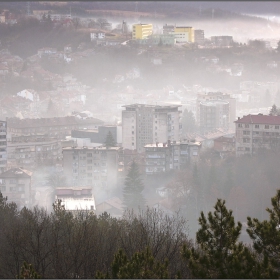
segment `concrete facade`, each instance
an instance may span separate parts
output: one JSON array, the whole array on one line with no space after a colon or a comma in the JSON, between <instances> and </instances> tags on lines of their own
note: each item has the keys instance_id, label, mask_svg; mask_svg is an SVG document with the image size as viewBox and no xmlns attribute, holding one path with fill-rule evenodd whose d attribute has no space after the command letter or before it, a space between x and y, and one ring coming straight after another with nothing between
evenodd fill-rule
<instances>
[{"instance_id":1,"label":"concrete facade","mask_svg":"<svg viewBox=\"0 0 280 280\"><path fill-rule=\"evenodd\" d=\"M126 108L122 113L122 132L123 148L132 150L136 149L138 153L144 152L144 146L150 143L160 142L164 143L168 141L176 141L180 140L181 130L181 111L178 110L180 106L171 105L171 106L146 105L140 104L135 104L133 105L122 106Z\"/></svg>"},{"instance_id":2,"label":"concrete facade","mask_svg":"<svg viewBox=\"0 0 280 280\"><path fill-rule=\"evenodd\" d=\"M32 205L32 195L31 184L32 172L21 168L12 168L0 174L0 189L4 197L8 197L8 202L15 202L20 209L25 206L28 207Z\"/></svg>"},{"instance_id":3,"label":"concrete facade","mask_svg":"<svg viewBox=\"0 0 280 280\"><path fill-rule=\"evenodd\" d=\"M103 147L93 147L95 148L88 147L78 148L80 147L72 148L63 148L63 169L64 175L67 179L69 184L73 186L92 186L93 190L96 188L101 188L105 189L111 185L116 184L117 178L119 161L118 158L118 152L120 148L116 147L109 148Z\"/></svg>"},{"instance_id":4,"label":"concrete facade","mask_svg":"<svg viewBox=\"0 0 280 280\"><path fill-rule=\"evenodd\" d=\"M236 129L236 145L235 149L236 151L236 155L239 156L244 154L248 154L252 155L258 150L262 148L269 149L275 149L279 150L280 146L280 116L271 116L260 114L256 115L250 115L244 116L235 121Z\"/></svg>"}]
</instances>

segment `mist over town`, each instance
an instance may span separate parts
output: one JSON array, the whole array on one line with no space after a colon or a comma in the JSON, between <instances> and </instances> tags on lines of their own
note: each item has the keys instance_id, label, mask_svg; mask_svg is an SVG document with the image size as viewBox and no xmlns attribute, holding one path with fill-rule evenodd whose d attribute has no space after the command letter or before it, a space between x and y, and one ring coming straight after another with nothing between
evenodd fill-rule
<instances>
[{"instance_id":1,"label":"mist over town","mask_svg":"<svg viewBox=\"0 0 280 280\"><path fill-rule=\"evenodd\" d=\"M150 1L60 1L0 2L0 278L108 278L155 279L168 278L278 278L280 274L280 233L279 229L280 209L280 15L279 2Z\"/></svg>"}]
</instances>

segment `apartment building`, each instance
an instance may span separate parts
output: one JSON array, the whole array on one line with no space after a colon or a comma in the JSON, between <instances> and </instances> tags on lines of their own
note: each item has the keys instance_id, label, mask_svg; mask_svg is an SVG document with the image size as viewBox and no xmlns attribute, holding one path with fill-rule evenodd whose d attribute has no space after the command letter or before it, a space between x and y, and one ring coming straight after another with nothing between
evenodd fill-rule
<instances>
[{"instance_id":1,"label":"apartment building","mask_svg":"<svg viewBox=\"0 0 280 280\"><path fill-rule=\"evenodd\" d=\"M214 127L219 124L223 120L217 120L216 125L214 121L218 117L218 113L216 117L212 115L219 110L217 108L221 109L228 106L228 112L226 115L227 123L222 127L224 128L229 127L227 128L234 129L234 122L236 119L236 99L230 96L230 94L226 94L221 92L209 92L205 93L197 93L196 110L196 119L198 126L203 127L205 123L210 122L206 127ZM207 115L205 116L204 114L201 114L201 108L207 114L207 109L208 111L213 113L209 115L212 119L207 121ZM227 106L224 102L228 103ZM226 117L222 116L224 119ZM218 101L223 101L221 102Z\"/></svg>"},{"instance_id":2,"label":"apartment building","mask_svg":"<svg viewBox=\"0 0 280 280\"><path fill-rule=\"evenodd\" d=\"M236 155L239 156L244 154L248 154L253 155L259 148L274 149L280 149L280 116L275 116L259 114L257 115L249 115L239 118L235 121L236 129Z\"/></svg>"},{"instance_id":3,"label":"apartment building","mask_svg":"<svg viewBox=\"0 0 280 280\"><path fill-rule=\"evenodd\" d=\"M0 191L2 192L3 196L8 198L8 202L15 202L20 209L25 206L28 207L32 205L32 195L31 184L32 172L21 168L12 168L0 174Z\"/></svg>"},{"instance_id":4,"label":"apartment building","mask_svg":"<svg viewBox=\"0 0 280 280\"><path fill-rule=\"evenodd\" d=\"M173 33L175 36L176 43L194 43L194 29L191 27L175 27L174 29L174 33Z\"/></svg>"},{"instance_id":5,"label":"apartment building","mask_svg":"<svg viewBox=\"0 0 280 280\"><path fill-rule=\"evenodd\" d=\"M4 171L6 169L7 165L7 123L4 121L0 121L0 173Z\"/></svg>"},{"instance_id":6,"label":"apartment building","mask_svg":"<svg viewBox=\"0 0 280 280\"><path fill-rule=\"evenodd\" d=\"M9 142L14 136L29 135L43 135L46 137L55 137L59 139L64 139L66 136L71 135L71 131L77 129L97 129L99 125L103 125L105 123L100 120L95 118L91 118L81 119L74 116L69 116L65 117L46 118L34 119L29 119L7 118L7 138Z\"/></svg>"},{"instance_id":7,"label":"apartment building","mask_svg":"<svg viewBox=\"0 0 280 280\"><path fill-rule=\"evenodd\" d=\"M33 141L24 142L22 141L18 142L12 141L14 142L8 142L7 147L8 156L7 159L7 164L10 168L13 167L21 167L31 169L31 170L41 165L47 165L54 164L58 161L62 159L62 154L61 141L57 139L48 139L40 139L39 140L33 139Z\"/></svg>"},{"instance_id":8,"label":"apartment building","mask_svg":"<svg viewBox=\"0 0 280 280\"><path fill-rule=\"evenodd\" d=\"M147 175L159 174L159 173L182 169L188 165L194 163L198 159L201 146L201 142L189 141L185 140L183 141L176 141L165 143L161 143L149 144L145 146L145 160L146 168L145 170Z\"/></svg>"},{"instance_id":9,"label":"apartment building","mask_svg":"<svg viewBox=\"0 0 280 280\"><path fill-rule=\"evenodd\" d=\"M122 111L122 133L123 149L135 150L136 149L138 153L144 152L144 146L150 143L154 143L159 142L164 143L168 141L176 141L180 140L181 130L181 111L179 111L179 106L175 105L165 106L154 105L135 104L131 105L122 106L126 109Z\"/></svg>"},{"instance_id":10,"label":"apartment building","mask_svg":"<svg viewBox=\"0 0 280 280\"><path fill-rule=\"evenodd\" d=\"M155 144L149 144L145 146L145 152L146 174L149 175L170 171L170 148L167 143L157 143Z\"/></svg>"},{"instance_id":11,"label":"apartment building","mask_svg":"<svg viewBox=\"0 0 280 280\"><path fill-rule=\"evenodd\" d=\"M220 100L217 100L213 101L201 101L199 104L199 111L200 113L199 118L200 122L199 123L200 131L203 133L215 130L218 128L228 129L229 127L229 102Z\"/></svg>"},{"instance_id":12,"label":"apartment building","mask_svg":"<svg viewBox=\"0 0 280 280\"><path fill-rule=\"evenodd\" d=\"M152 35L153 31L153 25L151 24L134 24L133 27L132 35L132 39L144 39L148 37L150 35Z\"/></svg>"},{"instance_id":13,"label":"apartment building","mask_svg":"<svg viewBox=\"0 0 280 280\"><path fill-rule=\"evenodd\" d=\"M119 163L118 157L119 147L113 147L109 148L103 147L69 147L67 148L63 148L63 169L64 175L67 179L69 184L75 186L92 186L94 190L94 188L105 188L109 187L117 182L118 169Z\"/></svg>"}]
</instances>

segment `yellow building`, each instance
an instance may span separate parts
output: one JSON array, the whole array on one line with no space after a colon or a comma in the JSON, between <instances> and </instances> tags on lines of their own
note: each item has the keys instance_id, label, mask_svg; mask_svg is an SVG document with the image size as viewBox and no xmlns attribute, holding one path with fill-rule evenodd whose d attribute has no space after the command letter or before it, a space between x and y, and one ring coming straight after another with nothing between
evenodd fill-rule
<instances>
[{"instance_id":1,"label":"yellow building","mask_svg":"<svg viewBox=\"0 0 280 280\"><path fill-rule=\"evenodd\" d=\"M153 25L151 24L134 24L133 26L132 39L144 39L148 37L150 35L152 35L153 31Z\"/></svg>"},{"instance_id":2,"label":"yellow building","mask_svg":"<svg viewBox=\"0 0 280 280\"><path fill-rule=\"evenodd\" d=\"M193 43L194 41L194 29L191 27L175 27L174 30L175 39L177 43L185 43L189 42Z\"/></svg>"}]
</instances>

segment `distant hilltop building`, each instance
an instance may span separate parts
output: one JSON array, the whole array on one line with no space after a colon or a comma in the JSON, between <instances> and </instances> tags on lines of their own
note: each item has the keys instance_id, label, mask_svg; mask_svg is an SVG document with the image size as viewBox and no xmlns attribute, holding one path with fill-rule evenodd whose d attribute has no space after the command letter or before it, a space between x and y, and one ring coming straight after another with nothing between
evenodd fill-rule
<instances>
[{"instance_id":1,"label":"distant hilltop building","mask_svg":"<svg viewBox=\"0 0 280 280\"><path fill-rule=\"evenodd\" d=\"M153 31L153 25L151 24L134 24L133 26L132 39L144 39L148 37L150 35L152 35Z\"/></svg>"},{"instance_id":2,"label":"distant hilltop building","mask_svg":"<svg viewBox=\"0 0 280 280\"><path fill-rule=\"evenodd\" d=\"M123 147L124 149L135 150L139 153L144 152L144 146L151 143L161 142L164 143L168 141L177 141L180 139L181 129L180 119L181 111L179 111L179 106L175 105L165 106L154 105L135 104L131 105L122 106L126 109L122 113L122 135Z\"/></svg>"},{"instance_id":3,"label":"distant hilltop building","mask_svg":"<svg viewBox=\"0 0 280 280\"><path fill-rule=\"evenodd\" d=\"M193 43L194 41L194 29L191 27L175 27L174 30L174 32L176 43Z\"/></svg>"},{"instance_id":4,"label":"distant hilltop building","mask_svg":"<svg viewBox=\"0 0 280 280\"><path fill-rule=\"evenodd\" d=\"M215 46L220 47L225 47L232 46L233 42L233 37L231 36L211 36L211 41Z\"/></svg>"},{"instance_id":5,"label":"distant hilltop building","mask_svg":"<svg viewBox=\"0 0 280 280\"><path fill-rule=\"evenodd\" d=\"M163 35L167 36L168 35L173 35L175 40L175 43L194 43L195 41L195 30L191 27L178 27L175 25L169 25L165 24L163 27ZM197 30L197 39L198 37L200 41L204 41L204 30ZM203 32L201 33L200 31L201 31Z\"/></svg>"},{"instance_id":6,"label":"distant hilltop building","mask_svg":"<svg viewBox=\"0 0 280 280\"><path fill-rule=\"evenodd\" d=\"M200 45L204 44L205 39L204 34L204 30L194 30L194 42Z\"/></svg>"}]
</instances>

